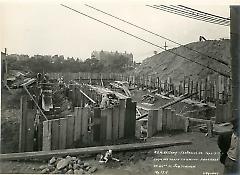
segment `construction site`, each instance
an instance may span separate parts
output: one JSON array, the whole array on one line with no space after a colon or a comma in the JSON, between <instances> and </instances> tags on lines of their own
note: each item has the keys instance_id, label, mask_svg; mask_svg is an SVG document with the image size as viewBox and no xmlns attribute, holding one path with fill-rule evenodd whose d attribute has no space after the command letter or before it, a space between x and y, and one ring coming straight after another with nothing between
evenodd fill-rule
<instances>
[{"instance_id":1,"label":"construction site","mask_svg":"<svg viewBox=\"0 0 240 175\"><path fill-rule=\"evenodd\" d=\"M1 53L2 76L1 101L1 173L42 174L131 174L218 174L223 174L224 166L220 161L220 151L217 141L219 135L232 132L231 116L239 114L239 99L233 98L239 96L239 42L239 36L231 35L230 39L209 40L205 39L185 45L178 44L179 46L172 49L164 49L164 51L147 58L137 67L132 70L122 73L108 72L39 72L34 74L20 73L14 80L10 79L10 71L7 50ZM202 17L201 20L230 27L232 33L239 33L240 6L230 6L230 18L219 18L210 20L211 15L203 14L209 18ZM159 6L153 5L148 8L154 8L179 15L184 6L177 7ZM64 8L84 15L84 14L68 6L61 4ZM124 21L136 27L147 30L129 22ZM192 18L197 18L194 14ZM105 13L98 9L94 9Z\"/></svg>"}]
</instances>

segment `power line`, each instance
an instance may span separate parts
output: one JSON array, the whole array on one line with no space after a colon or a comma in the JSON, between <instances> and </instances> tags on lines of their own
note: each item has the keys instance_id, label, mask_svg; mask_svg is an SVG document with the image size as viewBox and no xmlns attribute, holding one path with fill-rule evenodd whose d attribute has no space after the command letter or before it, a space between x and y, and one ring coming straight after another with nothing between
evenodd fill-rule
<instances>
[{"instance_id":1,"label":"power line","mask_svg":"<svg viewBox=\"0 0 240 175\"><path fill-rule=\"evenodd\" d=\"M151 6L152 5L146 5L149 7L164 11L175 14L186 17L194 19L203 21L211 23L225 26L229 26L231 24L227 22L229 21L216 21L216 19L212 18L209 19L209 16L207 19L207 16L202 16L202 18L201 18L192 12L186 11L186 9L182 10L183 9L176 9L172 7L174 6L170 7L163 5L158 5L160 6L155 5Z\"/></svg>"},{"instance_id":2,"label":"power line","mask_svg":"<svg viewBox=\"0 0 240 175\"><path fill-rule=\"evenodd\" d=\"M150 44L154 46L162 49L165 50L164 48L158 45L146 40L134 35L123 30L111 25L100 20L86 14L74 9L63 4L59 4L62 6L71 10L80 14L89 18L105 25L121 32L133 37L142 41L146 43ZM166 51L183 58L191 62L193 62L211 70L226 77L230 77L230 76L226 74L216 70L208 66L206 66L203 64L196 61L190 59L186 57L174 52L170 50L166 50Z\"/></svg>"},{"instance_id":3,"label":"power line","mask_svg":"<svg viewBox=\"0 0 240 175\"><path fill-rule=\"evenodd\" d=\"M230 23L230 18L227 18L220 16L208 13L201 11L188 7L182 5L178 5L178 6L188 9L192 11L194 11L208 15L219 18L226 20L228 20Z\"/></svg>"},{"instance_id":4,"label":"power line","mask_svg":"<svg viewBox=\"0 0 240 175\"><path fill-rule=\"evenodd\" d=\"M177 5L179 6L171 5L169 6L172 7L176 9L177 10L185 11L186 12L191 15L199 18L200 19L205 19L210 21L211 22L224 25L229 25L230 23L230 21L228 20L213 16L204 14L205 13L198 12L197 10L193 10L186 8L188 7Z\"/></svg>"},{"instance_id":5,"label":"power line","mask_svg":"<svg viewBox=\"0 0 240 175\"><path fill-rule=\"evenodd\" d=\"M218 19L216 22L216 19L211 17L207 17L206 15L201 16L197 14L195 13L197 12L189 12L189 10L184 9L184 10L177 6L178 7L172 6L170 7L163 5L158 6L154 5L154 7L160 10L161 10L172 13L194 19L203 21L216 24L227 26L229 26L229 25L228 21L223 21L222 19ZM219 21L220 20L222 21Z\"/></svg>"},{"instance_id":6,"label":"power line","mask_svg":"<svg viewBox=\"0 0 240 175\"><path fill-rule=\"evenodd\" d=\"M86 6L100 12L104 14L112 17L116 19L126 23L130 25L140 29L156 36L162 38L171 42L180 46L184 47L201 55L209 58L214 60L227 66L228 66L228 63L222 60L220 60L216 58L210 56L196 50L181 44L177 42L165 37L151 31L142 27L132 23L128 21L115 16L109 13L103 11L92 6L85 4L85 6Z\"/></svg>"}]
</instances>

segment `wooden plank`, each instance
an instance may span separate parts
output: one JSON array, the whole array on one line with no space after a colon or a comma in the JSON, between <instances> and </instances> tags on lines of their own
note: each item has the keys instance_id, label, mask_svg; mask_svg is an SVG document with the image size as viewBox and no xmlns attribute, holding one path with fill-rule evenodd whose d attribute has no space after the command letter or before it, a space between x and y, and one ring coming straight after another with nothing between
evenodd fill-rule
<instances>
[{"instance_id":1,"label":"wooden plank","mask_svg":"<svg viewBox=\"0 0 240 175\"><path fill-rule=\"evenodd\" d=\"M93 128L93 142L100 142L100 124L101 116L101 112L100 108L94 108L93 123L94 123Z\"/></svg>"},{"instance_id":2,"label":"wooden plank","mask_svg":"<svg viewBox=\"0 0 240 175\"><path fill-rule=\"evenodd\" d=\"M167 126L167 110L166 109L162 109L162 127L163 131L165 131Z\"/></svg>"},{"instance_id":3,"label":"wooden plank","mask_svg":"<svg viewBox=\"0 0 240 175\"><path fill-rule=\"evenodd\" d=\"M100 139L101 143L105 143L106 139L106 132L107 118L107 109L103 109L101 110L101 114L100 129Z\"/></svg>"},{"instance_id":4,"label":"wooden plank","mask_svg":"<svg viewBox=\"0 0 240 175\"><path fill-rule=\"evenodd\" d=\"M161 148L165 147L174 146L187 145L192 144L192 142L188 140L176 140L172 141L164 141L150 142L142 143L126 144L118 145L104 146L92 147L82 148L72 149L56 150L48 151L32 152L18 153L4 154L0 154L1 161L2 160L16 160L37 158L40 159L48 159L54 156L57 157L64 157L68 155L71 156L85 154L83 155L90 154L96 154L104 152L109 150L110 149L114 152L119 152L135 150L141 150L148 149Z\"/></svg>"},{"instance_id":5,"label":"wooden plank","mask_svg":"<svg viewBox=\"0 0 240 175\"><path fill-rule=\"evenodd\" d=\"M130 114L131 118L130 119L130 130L131 128L130 134L130 138L134 139L135 138L136 124L136 108L137 102L133 102L131 103Z\"/></svg>"},{"instance_id":6,"label":"wooden plank","mask_svg":"<svg viewBox=\"0 0 240 175\"><path fill-rule=\"evenodd\" d=\"M157 118L157 131L162 131L163 125L163 109L159 109L158 111Z\"/></svg>"},{"instance_id":7,"label":"wooden plank","mask_svg":"<svg viewBox=\"0 0 240 175\"><path fill-rule=\"evenodd\" d=\"M65 118L60 118L59 121L60 119L59 123L60 122L59 139L59 149L64 149L66 148L67 134L67 119Z\"/></svg>"},{"instance_id":8,"label":"wooden plank","mask_svg":"<svg viewBox=\"0 0 240 175\"><path fill-rule=\"evenodd\" d=\"M43 136L43 123L42 122L38 124L37 127L37 150L40 151L42 150Z\"/></svg>"},{"instance_id":9,"label":"wooden plank","mask_svg":"<svg viewBox=\"0 0 240 175\"><path fill-rule=\"evenodd\" d=\"M216 115L215 122L218 123L222 122L223 120L223 105L218 103L220 102L218 101L217 100L216 107Z\"/></svg>"},{"instance_id":10,"label":"wooden plank","mask_svg":"<svg viewBox=\"0 0 240 175\"><path fill-rule=\"evenodd\" d=\"M168 103L160 107L161 108L166 108L175 104L184 100L185 99L189 98L197 93L196 91L195 93L186 95L178 99Z\"/></svg>"},{"instance_id":11,"label":"wooden plank","mask_svg":"<svg viewBox=\"0 0 240 175\"><path fill-rule=\"evenodd\" d=\"M83 108L81 107L75 107L74 110L75 121L74 126L74 142L81 142L81 137L82 131L81 133L82 123L82 114Z\"/></svg>"},{"instance_id":12,"label":"wooden plank","mask_svg":"<svg viewBox=\"0 0 240 175\"><path fill-rule=\"evenodd\" d=\"M26 140L25 144L26 142L25 149L26 147L25 151L33 151L34 149L34 129L35 131L34 124L35 110L31 109L28 109L27 111L26 126Z\"/></svg>"},{"instance_id":13,"label":"wooden plank","mask_svg":"<svg viewBox=\"0 0 240 175\"><path fill-rule=\"evenodd\" d=\"M113 134L113 140L117 140L119 137L119 116L120 106L118 105L116 106L114 106L113 111L112 120Z\"/></svg>"},{"instance_id":14,"label":"wooden plank","mask_svg":"<svg viewBox=\"0 0 240 175\"><path fill-rule=\"evenodd\" d=\"M171 130L172 128L172 112L170 108L168 108L166 109L167 113L167 123L166 128L167 130Z\"/></svg>"},{"instance_id":15,"label":"wooden plank","mask_svg":"<svg viewBox=\"0 0 240 175\"><path fill-rule=\"evenodd\" d=\"M125 117L126 109L125 105L126 107L126 103L125 99L120 99L119 102L119 109L120 107L119 111L120 109L119 114L119 138L123 138L124 136L124 129Z\"/></svg>"},{"instance_id":16,"label":"wooden plank","mask_svg":"<svg viewBox=\"0 0 240 175\"><path fill-rule=\"evenodd\" d=\"M43 151L47 151L51 150L51 125L52 127L51 122L50 120L48 121L44 121L43 124L43 140L42 147L43 145L42 149Z\"/></svg>"},{"instance_id":17,"label":"wooden plank","mask_svg":"<svg viewBox=\"0 0 240 175\"><path fill-rule=\"evenodd\" d=\"M131 134L131 127L130 129L131 125L131 105L132 101L131 103L131 98L127 98L126 101L126 111L125 115L124 130L124 138L129 138L129 137Z\"/></svg>"},{"instance_id":18,"label":"wooden plank","mask_svg":"<svg viewBox=\"0 0 240 175\"><path fill-rule=\"evenodd\" d=\"M106 139L110 141L111 139L112 141L112 129L113 129L112 125L113 121L112 123L113 108L107 108L106 111L107 117L106 132Z\"/></svg>"},{"instance_id":19,"label":"wooden plank","mask_svg":"<svg viewBox=\"0 0 240 175\"><path fill-rule=\"evenodd\" d=\"M66 146L67 148L71 148L73 147L74 139L74 117L69 115L68 117L67 115L67 132L66 136L67 134L66 138L67 136L66 143L67 145Z\"/></svg>"},{"instance_id":20,"label":"wooden plank","mask_svg":"<svg viewBox=\"0 0 240 175\"><path fill-rule=\"evenodd\" d=\"M82 113L82 128L81 126L82 130L82 142L85 144L89 143L88 142L88 126L89 112L89 108L85 107L84 106Z\"/></svg>"},{"instance_id":21,"label":"wooden plank","mask_svg":"<svg viewBox=\"0 0 240 175\"><path fill-rule=\"evenodd\" d=\"M54 119L53 121L52 119L51 137L52 135L51 140L51 148L52 150L56 150L59 149L59 128L60 122L59 124L59 119Z\"/></svg>"},{"instance_id":22,"label":"wooden plank","mask_svg":"<svg viewBox=\"0 0 240 175\"><path fill-rule=\"evenodd\" d=\"M148 125L147 129L148 133L148 137L152 137L153 135L153 110L149 110L148 113Z\"/></svg>"},{"instance_id":23,"label":"wooden plank","mask_svg":"<svg viewBox=\"0 0 240 175\"><path fill-rule=\"evenodd\" d=\"M213 125L212 121L208 121L207 124L208 136L211 137L213 136Z\"/></svg>"},{"instance_id":24,"label":"wooden plank","mask_svg":"<svg viewBox=\"0 0 240 175\"><path fill-rule=\"evenodd\" d=\"M26 123L27 107L27 96L22 96L20 100L20 124L19 139L19 152L24 152L26 139L25 140L26 134Z\"/></svg>"}]
</instances>

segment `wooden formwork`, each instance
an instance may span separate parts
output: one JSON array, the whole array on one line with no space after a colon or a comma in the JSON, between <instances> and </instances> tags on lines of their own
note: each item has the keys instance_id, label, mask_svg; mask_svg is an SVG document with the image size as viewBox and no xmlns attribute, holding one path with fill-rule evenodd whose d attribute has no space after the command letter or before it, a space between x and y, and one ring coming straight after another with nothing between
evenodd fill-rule
<instances>
[{"instance_id":1,"label":"wooden formwork","mask_svg":"<svg viewBox=\"0 0 240 175\"><path fill-rule=\"evenodd\" d=\"M146 87L150 89L158 89L158 93L167 93L171 91L176 96L182 95L186 93L190 93L199 92L194 96L190 98L200 101L203 100L207 102L214 102L219 101L226 102L231 96L231 83L229 78L220 75L216 76L216 75L209 76L204 79L196 81L192 80L188 77L184 77L180 83L172 83L171 77L166 78L168 79L163 80L158 77L147 75L123 74L115 74L113 73L109 74L103 73L99 74L93 73L83 73L53 73L49 74L50 79L56 79L60 77L64 77L67 81L70 80L80 80L83 82L89 83L92 80L102 80L115 81L113 80L127 81L140 87Z\"/></svg>"},{"instance_id":2,"label":"wooden formwork","mask_svg":"<svg viewBox=\"0 0 240 175\"><path fill-rule=\"evenodd\" d=\"M123 138L128 139L134 139L135 135L136 115L136 102L132 102L130 98L125 100L123 99L120 100L120 104L109 108L102 109L96 108L92 111L87 107L74 107L74 115L63 118L45 121L43 123L43 151L69 148L80 147L88 145L102 144L109 143L113 143L118 140Z\"/></svg>"}]
</instances>

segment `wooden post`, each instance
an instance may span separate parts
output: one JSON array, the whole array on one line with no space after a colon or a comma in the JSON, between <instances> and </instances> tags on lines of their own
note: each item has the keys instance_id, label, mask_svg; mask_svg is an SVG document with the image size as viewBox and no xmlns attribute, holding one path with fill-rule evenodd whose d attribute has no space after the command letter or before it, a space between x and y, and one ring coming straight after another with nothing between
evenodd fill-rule
<instances>
[{"instance_id":1,"label":"wooden post","mask_svg":"<svg viewBox=\"0 0 240 175\"><path fill-rule=\"evenodd\" d=\"M60 124L59 137L59 149L65 149L66 147L66 138L67 134L66 136L67 132L67 119L65 118L60 118L59 120Z\"/></svg>"},{"instance_id":2,"label":"wooden post","mask_svg":"<svg viewBox=\"0 0 240 175\"><path fill-rule=\"evenodd\" d=\"M89 108L85 107L84 107L82 111L82 127L81 125L82 131L81 130L82 136L82 141L84 144L88 143L88 126L89 122L88 124L89 119L88 121L89 117Z\"/></svg>"},{"instance_id":3,"label":"wooden post","mask_svg":"<svg viewBox=\"0 0 240 175\"><path fill-rule=\"evenodd\" d=\"M120 112L119 114L120 110L120 106L118 105L119 106L114 106L113 111L112 121L113 123L112 122L113 132L113 140L117 140L119 137L119 118Z\"/></svg>"},{"instance_id":4,"label":"wooden post","mask_svg":"<svg viewBox=\"0 0 240 175\"><path fill-rule=\"evenodd\" d=\"M108 108L106 109L107 115L107 123L106 127L107 125L106 130L107 130L106 133L107 131L106 135L106 139L109 141L113 140L112 139L112 125L113 121L112 123L113 108Z\"/></svg>"},{"instance_id":5,"label":"wooden post","mask_svg":"<svg viewBox=\"0 0 240 175\"><path fill-rule=\"evenodd\" d=\"M82 125L82 117L83 113L82 115L83 108L81 107L75 107L74 110L75 123L74 124L74 142L78 141L79 142L83 141L81 139L82 131L81 133Z\"/></svg>"},{"instance_id":6,"label":"wooden post","mask_svg":"<svg viewBox=\"0 0 240 175\"><path fill-rule=\"evenodd\" d=\"M127 98L126 101L126 110L125 115L124 130L124 138L128 138L131 132L131 125L129 121L131 120L131 105L132 101L131 103L131 98Z\"/></svg>"},{"instance_id":7,"label":"wooden post","mask_svg":"<svg viewBox=\"0 0 240 175\"><path fill-rule=\"evenodd\" d=\"M162 109L162 130L165 131L166 131L167 125L167 110L166 109Z\"/></svg>"},{"instance_id":8,"label":"wooden post","mask_svg":"<svg viewBox=\"0 0 240 175\"><path fill-rule=\"evenodd\" d=\"M157 124L158 114L158 110L150 110L148 116L148 137L152 137L155 133L156 135L157 129Z\"/></svg>"},{"instance_id":9,"label":"wooden post","mask_svg":"<svg viewBox=\"0 0 240 175\"><path fill-rule=\"evenodd\" d=\"M22 96L20 102L20 108L21 112L20 119L20 124L19 139L19 152L24 152L25 147L26 143L25 144L26 140L25 141L26 133L26 118L25 120L27 113L27 98L26 96Z\"/></svg>"},{"instance_id":10,"label":"wooden post","mask_svg":"<svg viewBox=\"0 0 240 175\"><path fill-rule=\"evenodd\" d=\"M21 99L20 104L21 111L20 120L20 126L19 145L19 150L20 152L27 151L33 151L34 149L34 124L35 112L33 109L29 108L28 107L28 100L27 96L22 96Z\"/></svg>"},{"instance_id":11,"label":"wooden post","mask_svg":"<svg viewBox=\"0 0 240 175\"><path fill-rule=\"evenodd\" d=\"M162 131L163 129L163 109L159 109L158 111L157 118L157 131Z\"/></svg>"},{"instance_id":12,"label":"wooden post","mask_svg":"<svg viewBox=\"0 0 240 175\"><path fill-rule=\"evenodd\" d=\"M102 144L104 144L106 140L106 135L107 121L107 109L103 109L101 110L101 114L100 129L100 139Z\"/></svg>"},{"instance_id":13,"label":"wooden post","mask_svg":"<svg viewBox=\"0 0 240 175\"><path fill-rule=\"evenodd\" d=\"M51 125L52 127L51 122L51 120L47 120L49 121L44 121L43 124L43 138L42 149L43 151L47 151L51 150L51 136L52 138L51 133Z\"/></svg>"},{"instance_id":14,"label":"wooden post","mask_svg":"<svg viewBox=\"0 0 240 175\"><path fill-rule=\"evenodd\" d=\"M67 138L66 140L67 144L67 148L71 148L73 147L74 137L74 117L70 115L68 116L67 117Z\"/></svg>"},{"instance_id":15,"label":"wooden post","mask_svg":"<svg viewBox=\"0 0 240 175\"><path fill-rule=\"evenodd\" d=\"M52 125L51 129L52 127L51 134L52 137L51 142L51 148L52 150L56 150L59 149L59 142L60 144L59 139L59 130L60 132L59 127L60 124L59 119L55 119L53 120L52 121Z\"/></svg>"},{"instance_id":16,"label":"wooden post","mask_svg":"<svg viewBox=\"0 0 240 175\"><path fill-rule=\"evenodd\" d=\"M169 132L172 128L172 113L171 108L166 108L167 114L167 123L166 128Z\"/></svg>"},{"instance_id":17,"label":"wooden post","mask_svg":"<svg viewBox=\"0 0 240 175\"><path fill-rule=\"evenodd\" d=\"M100 124L101 116L101 112L100 108L94 108L93 123L94 123L93 128L93 142L100 142Z\"/></svg>"},{"instance_id":18,"label":"wooden post","mask_svg":"<svg viewBox=\"0 0 240 175\"><path fill-rule=\"evenodd\" d=\"M126 107L126 103L125 99L120 99L119 102L119 106L120 104L119 109L120 107L119 112L119 138L123 138L124 136L124 127L125 119Z\"/></svg>"}]
</instances>

